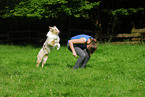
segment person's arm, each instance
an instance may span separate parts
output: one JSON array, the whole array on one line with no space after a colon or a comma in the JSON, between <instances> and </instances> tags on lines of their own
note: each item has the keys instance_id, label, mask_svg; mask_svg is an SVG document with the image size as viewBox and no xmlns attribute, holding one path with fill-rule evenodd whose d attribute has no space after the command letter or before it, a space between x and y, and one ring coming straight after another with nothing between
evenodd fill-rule
<instances>
[{"instance_id":1,"label":"person's arm","mask_svg":"<svg viewBox=\"0 0 145 97\"><path fill-rule=\"evenodd\" d=\"M87 41L86 40L85 38L79 38L81 39L77 39L69 40L69 45L73 53L73 56L76 57L77 57L76 51L75 50L73 44L83 44Z\"/></svg>"}]
</instances>

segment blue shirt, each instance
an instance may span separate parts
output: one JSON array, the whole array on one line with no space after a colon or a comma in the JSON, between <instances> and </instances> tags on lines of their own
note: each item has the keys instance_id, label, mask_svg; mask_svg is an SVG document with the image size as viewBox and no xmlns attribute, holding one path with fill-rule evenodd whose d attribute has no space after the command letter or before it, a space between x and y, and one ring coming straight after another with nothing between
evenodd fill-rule
<instances>
[{"instance_id":1,"label":"blue shirt","mask_svg":"<svg viewBox=\"0 0 145 97\"><path fill-rule=\"evenodd\" d=\"M85 38L86 39L86 43L90 37L93 39L93 37L89 36L90 35L80 34L82 35L73 36L70 40L76 39ZM75 44L82 48L86 48L87 47L83 44ZM69 43L69 40L68 41Z\"/></svg>"}]
</instances>

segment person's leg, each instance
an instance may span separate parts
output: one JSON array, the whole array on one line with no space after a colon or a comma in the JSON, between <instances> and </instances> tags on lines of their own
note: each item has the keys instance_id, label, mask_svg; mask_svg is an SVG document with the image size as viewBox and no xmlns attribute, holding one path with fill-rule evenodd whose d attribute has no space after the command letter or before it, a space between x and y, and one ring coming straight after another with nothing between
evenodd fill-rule
<instances>
[{"instance_id":1,"label":"person's leg","mask_svg":"<svg viewBox=\"0 0 145 97\"><path fill-rule=\"evenodd\" d=\"M88 54L87 49L82 50L85 52L86 56L82 64L81 68L85 68L88 61L89 61L90 57L89 52Z\"/></svg>"},{"instance_id":2,"label":"person's leg","mask_svg":"<svg viewBox=\"0 0 145 97\"><path fill-rule=\"evenodd\" d=\"M86 54L81 48L76 45L74 45L74 48L77 54L78 56L79 54L79 58L78 58L76 63L74 67L72 68L75 69L79 68L79 65L82 64L86 56ZM70 46L69 48L69 44L67 44L68 49L71 51Z\"/></svg>"},{"instance_id":3,"label":"person's leg","mask_svg":"<svg viewBox=\"0 0 145 97\"><path fill-rule=\"evenodd\" d=\"M76 63L74 67L74 69L75 69L79 68L79 65L82 64L82 63L86 57L86 53L79 47L74 47L76 52L79 56L79 58L78 58Z\"/></svg>"}]
</instances>

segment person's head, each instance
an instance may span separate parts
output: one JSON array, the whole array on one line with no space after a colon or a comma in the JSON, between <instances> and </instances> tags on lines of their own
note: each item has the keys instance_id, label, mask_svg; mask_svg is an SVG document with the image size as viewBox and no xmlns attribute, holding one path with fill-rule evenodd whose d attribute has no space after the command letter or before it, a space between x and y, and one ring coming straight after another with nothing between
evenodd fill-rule
<instances>
[{"instance_id":1,"label":"person's head","mask_svg":"<svg viewBox=\"0 0 145 97\"><path fill-rule=\"evenodd\" d=\"M86 45L89 45L91 41L92 38L90 37L86 43Z\"/></svg>"},{"instance_id":2,"label":"person's head","mask_svg":"<svg viewBox=\"0 0 145 97\"><path fill-rule=\"evenodd\" d=\"M90 55L94 53L94 52L97 48L97 44L96 41L97 43L96 39L88 38L90 39L88 45L87 43L87 48L90 54Z\"/></svg>"}]
</instances>

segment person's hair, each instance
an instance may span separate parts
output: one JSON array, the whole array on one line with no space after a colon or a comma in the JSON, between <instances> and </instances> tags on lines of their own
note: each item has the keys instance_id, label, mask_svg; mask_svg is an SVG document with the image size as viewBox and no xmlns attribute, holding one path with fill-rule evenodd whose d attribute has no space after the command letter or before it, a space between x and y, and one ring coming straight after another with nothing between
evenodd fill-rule
<instances>
[{"instance_id":1,"label":"person's hair","mask_svg":"<svg viewBox=\"0 0 145 97\"><path fill-rule=\"evenodd\" d=\"M93 54L94 52L97 48L97 44L96 41L97 43L96 39L94 39L90 38L91 41L89 45L88 50L90 54Z\"/></svg>"}]
</instances>

